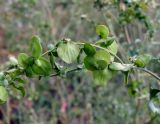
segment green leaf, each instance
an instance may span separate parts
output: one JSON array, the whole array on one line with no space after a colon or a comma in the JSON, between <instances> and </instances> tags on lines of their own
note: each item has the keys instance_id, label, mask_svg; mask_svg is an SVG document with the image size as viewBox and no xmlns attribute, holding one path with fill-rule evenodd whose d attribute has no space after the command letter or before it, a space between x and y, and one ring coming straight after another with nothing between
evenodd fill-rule
<instances>
[{"instance_id":1,"label":"green leaf","mask_svg":"<svg viewBox=\"0 0 160 124\"><path fill-rule=\"evenodd\" d=\"M24 98L25 94L25 90L24 86L22 86L18 84L17 83L16 81L14 84L14 81L11 85L17 90L20 91L20 92ZM20 82L18 82L18 83L19 83Z\"/></svg>"},{"instance_id":2,"label":"green leaf","mask_svg":"<svg viewBox=\"0 0 160 124\"><path fill-rule=\"evenodd\" d=\"M112 53L113 54L116 55L118 51L118 45L115 40L108 48ZM114 61L114 56L112 54L111 58L111 61Z\"/></svg>"},{"instance_id":3,"label":"green leaf","mask_svg":"<svg viewBox=\"0 0 160 124\"><path fill-rule=\"evenodd\" d=\"M80 50L79 54L77 58L77 63L80 64L82 63L83 59L81 58L84 58L85 54L83 52L83 48L80 48Z\"/></svg>"},{"instance_id":4,"label":"green leaf","mask_svg":"<svg viewBox=\"0 0 160 124\"><path fill-rule=\"evenodd\" d=\"M145 55L141 55L137 56L136 61L135 59L134 64L138 67L142 67L143 68L151 61L152 57L152 56L148 54L143 54Z\"/></svg>"},{"instance_id":5,"label":"green leaf","mask_svg":"<svg viewBox=\"0 0 160 124\"><path fill-rule=\"evenodd\" d=\"M96 28L96 33L102 38L107 38L109 34L109 29L104 25L97 25Z\"/></svg>"},{"instance_id":6,"label":"green leaf","mask_svg":"<svg viewBox=\"0 0 160 124\"><path fill-rule=\"evenodd\" d=\"M86 43L85 42L84 47L83 49L87 56L93 56L96 52L95 46L94 48L91 44L87 43Z\"/></svg>"},{"instance_id":7,"label":"green leaf","mask_svg":"<svg viewBox=\"0 0 160 124\"><path fill-rule=\"evenodd\" d=\"M101 70L97 70L92 72L93 74L93 78L95 86L96 85L106 85L108 81L112 78L113 74L113 73L106 68L107 69Z\"/></svg>"},{"instance_id":8,"label":"green leaf","mask_svg":"<svg viewBox=\"0 0 160 124\"><path fill-rule=\"evenodd\" d=\"M53 70L55 66L55 59L52 52L51 52L47 55L49 55L49 59L52 67Z\"/></svg>"},{"instance_id":9,"label":"green leaf","mask_svg":"<svg viewBox=\"0 0 160 124\"><path fill-rule=\"evenodd\" d=\"M50 75L51 71L52 71L52 67L49 61L43 57L40 57L40 58L36 60L32 67L33 72L36 74L38 74L46 76Z\"/></svg>"},{"instance_id":10,"label":"green leaf","mask_svg":"<svg viewBox=\"0 0 160 124\"><path fill-rule=\"evenodd\" d=\"M29 66L25 69L25 73L27 77L31 77L35 74L34 73L31 66Z\"/></svg>"},{"instance_id":11,"label":"green leaf","mask_svg":"<svg viewBox=\"0 0 160 124\"><path fill-rule=\"evenodd\" d=\"M128 88L128 92L130 96L134 96L138 95L139 91L140 82L135 80L132 80L131 83L130 82L127 86Z\"/></svg>"},{"instance_id":12,"label":"green leaf","mask_svg":"<svg viewBox=\"0 0 160 124\"><path fill-rule=\"evenodd\" d=\"M90 56L86 56L84 59L84 64L86 68L87 69L91 71L97 70L98 69L97 66L95 58Z\"/></svg>"},{"instance_id":13,"label":"green leaf","mask_svg":"<svg viewBox=\"0 0 160 124\"><path fill-rule=\"evenodd\" d=\"M106 47L110 46L114 41L115 43L115 38L112 37L108 37L105 45Z\"/></svg>"},{"instance_id":14,"label":"green leaf","mask_svg":"<svg viewBox=\"0 0 160 124\"><path fill-rule=\"evenodd\" d=\"M110 50L111 53L113 53L111 54L111 61L114 61L114 55L116 55L118 51L118 44L116 42L114 38L110 37L108 39L101 39L99 41L96 42L97 45L98 45L105 48L107 48L108 50ZM112 55L112 54L114 54Z\"/></svg>"},{"instance_id":15,"label":"green leaf","mask_svg":"<svg viewBox=\"0 0 160 124\"><path fill-rule=\"evenodd\" d=\"M115 62L113 62L109 65L109 69L115 71L124 71L125 72L130 70L133 66L133 64L123 64Z\"/></svg>"},{"instance_id":16,"label":"green leaf","mask_svg":"<svg viewBox=\"0 0 160 124\"><path fill-rule=\"evenodd\" d=\"M84 60L84 64L87 69L92 71L97 70L102 70L106 68L110 61L110 54L107 52L103 50L99 50L99 52L98 50L94 56L86 56Z\"/></svg>"},{"instance_id":17,"label":"green leaf","mask_svg":"<svg viewBox=\"0 0 160 124\"><path fill-rule=\"evenodd\" d=\"M29 57L26 62L27 64L27 66L32 66L34 64L35 60L35 58L33 57Z\"/></svg>"},{"instance_id":18,"label":"green leaf","mask_svg":"<svg viewBox=\"0 0 160 124\"><path fill-rule=\"evenodd\" d=\"M19 77L17 77L13 80L18 83L16 84L19 86L25 86L23 85L27 82L26 81Z\"/></svg>"},{"instance_id":19,"label":"green leaf","mask_svg":"<svg viewBox=\"0 0 160 124\"><path fill-rule=\"evenodd\" d=\"M107 62L108 65L110 62L110 53L106 51L102 50L98 50L100 51L97 51L94 57L95 57L95 59L99 60L103 60Z\"/></svg>"},{"instance_id":20,"label":"green leaf","mask_svg":"<svg viewBox=\"0 0 160 124\"><path fill-rule=\"evenodd\" d=\"M18 64L23 67L25 68L27 66L27 62L29 57L28 55L24 53L20 53L18 56Z\"/></svg>"},{"instance_id":21,"label":"green leaf","mask_svg":"<svg viewBox=\"0 0 160 124\"><path fill-rule=\"evenodd\" d=\"M71 42L68 41L67 43L62 43L58 45L57 52L59 57L65 62L69 64L75 61L76 60L78 56L80 51L79 47L75 44Z\"/></svg>"},{"instance_id":22,"label":"green leaf","mask_svg":"<svg viewBox=\"0 0 160 124\"><path fill-rule=\"evenodd\" d=\"M0 86L0 102L1 104L7 101L8 97L8 93L6 89L4 88L6 87Z\"/></svg>"},{"instance_id":23,"label":"green leaf","mask_svg":"<svg viewBox=\"0 0 160 124\"><path fill-rule=\"evenodd\" d=\"M104 70L107 66L108 65L106 61L104 60L96 60L97 70Z\"/></svg>"},{"instance_id":24,"label":"green leaf","mask_svg":"<svg viewBox=\"0 0 160 124\"><path fill-rule=\"evenodd\" d=\"M33 36L31 39L29 46L29 48L31 52L33 57L38 58L39 58L42 53L42 49L41 42L40 38L37 36Z\"/></svg>"},{"instance_id":25,"label":"green leaf","mask_svg":"<svg viewBox=\"0 0 160 124\"><path fill-rule=\"evenodd\" d=\"M108 50L112 50L111 51L115 56L117 54L118 50L118 45L115 40L108 48L110 49Z\"/></svg>"},{"instance_id":26,"label":"green leaf","mask_svg":"<svg viewBox=\"0 0 160 124\"><path fill-rule=\"evenodd\" d=\"M107 52L103 50L98 50L100 51L97 51L94 57L96 60L97 65L98 69L103 70L106 66L107 68L107 66L110 62L110 57L111 57L109 52Z\"/></svg>"},{"instance_id":27,"label":"green leaf","mask_svg":"<svg viewBox=\"0 0 160 124\"><path fill-rule=\"evenodd\" d=\"M106 38L108 39L101 39L96 42L96 44L102 46L100 47L105 47L106 48L110 46L114 41L115 43L115 38L111 37Z\"/></svg>"},{"instance_id":28,"label":"green leaf","mask_svg":"<svg viewBox=\"0 0 160 124\"><path fill-rule=\"evenodd\" d=\"M58 57L57 48L56 48L51 51L54 56L57 57Z\"/></svg>"},{"instance_id":29,"label":"green leaf","mask_svg":"<svg viewBox=\"0 0 160 124\"><path fill-rule=\"evenodd\" d=\"M18 69L12 69L5 72L9 75L9 76L14 78L15 77L21 75L23 73Z\"/></svg>"}]
</instances>

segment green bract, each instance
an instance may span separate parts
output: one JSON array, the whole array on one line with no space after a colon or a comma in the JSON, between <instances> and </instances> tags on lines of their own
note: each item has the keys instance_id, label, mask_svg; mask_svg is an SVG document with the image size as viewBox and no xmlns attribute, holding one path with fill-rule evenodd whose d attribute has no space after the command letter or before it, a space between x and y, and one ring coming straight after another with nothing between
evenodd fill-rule
<instances>
[{"instance_id":1,"label":"green bract","mask_svg":"<svg viewBox=\"0 0 160 124\"><path fill-rule=\"evenodd\" d=\"M114 61L114 55L116 55L118 51L118 45L114 39L115 38L111 38L111 37L107 39L101 39L95 43L97 44L95 45L98 45L107 49L111 52L111 61Z\"/></svg>"},{"instance_id":2,"label":"green bract","mask_svg":"<svg viewBox=\"0 0 160 124\"><path fill-rule=\"evenodd\" d=\"M111 37L106 38L108 39L101 39L96 42L96 44L102 46L100 47L105 47L106 48L110 46L114 41L115 43L115 38Z\"/></svg>"},{"instance_id":3,"label":"green bract","mask_svg":"<svg viewBox=\"0 0 160 124\"><path fill-rule=\"evenodd\" d=\"M73 62L77 59L78 56L80 51L79 46L78 46L75 44L69 41L66 43L61 43L58 45L57 52L59 57L65 62L69 64Z\"/></svg>"},{"instance_id":4,"label":"green bract","mask_svg":"<svg viewBox=\"0 0 160 124\"><path fill-rule=\"evenodd\" d=\"M151 55L147 54L143 54L145 55L139 55L134 62L134 64L138 67L144 67L149 63L152 58Z\"/></svg>"},{"instance_id":5,"label":"green bract","mask_svg":"<svg viewBox=\"0 0 160 124\"><path fill-rule=\"evenodd\" d=\"M110 49L111 51L115 56L117 54L118 50L118 43L117 45L116 41L112 42L112 44L108 47L109 51Z\"/></svg>"},{"instance_id":6,"label":"green bract","mask_svg":"<svg viewBox=\"0 0 160 124\"><path fill-rule=\"evenodd\" d=\"M95 86L96 85L106 85L109 80L111 79L113 75L112 72L110 72L107 68L103 70L97 70L92 72L93 74L93 78Z\"/></svg>"},{"instance_id":7,"label":"green bract","mask_svg":"<svg viewBox=\"0 0 160 124\"><path fill-rule=\"evenodd\" d=\"M96 33L102 38L107 38L109 34L109 29L104 25L97 25L96 28Z\"/></svg>"},{"instance_id":8,"label":"green bract","mask_svg":"<svg viewBox=\"0 0 160 124\"><path fill-rule=\"evenodd\" d=\"M114 55L116 55L118 51L118 45L115 40L108 48L111 52L113 54L111 57L111 61L114 61L114 57L116 57Z\"/></svg>"},{"instance_id":9,"label":"green bract","mask_svg":"<svg viewBox=\"0 0 160 124\"><path fill-rule=\"evenodd\" d=\"M103 50L98 50L100 51L97 51L94 57L96 61L97 65L97 67L100 71L101 70L105 69L110 62L110 57L111 57L109 53Z\"/></svg>"},{"instance_id":10,"label":"green bract","mask_svg":"<svg viewBox=\"0 0 160 124\"><path fill-rule=\"evenodd\" d=\"M31 66L29 66L25 69L25 73L27 77L31 77L35 74L34 73Z\"/></svg>"},{"instance_id":11,"label":"green bract","mask_svg":"<svg viewBox=\"0 0 160 124\"><path fill-rule=\"evenodd\" d=\"M35 58L33 57L29 57L27 60L27 66L32 66L34 64L35 60Z\"/></svg>"},{"instance_id":12,"label":"green bract","mask_svg":"<svg viewBox=\"0 0 160 124\"><path fill-rule=\"evenodd\" d=\"M90 44L89 43L85 43L84 46L84 48L83 49L86 54L86 55L91 56L92 56L96 53L96 49Z\"/></svg>"},{"instance_id":13,"label":"green bract","mask_svg":"<svg viewBox=\"0 0 160 124\"><path fill-rule=\"evenodd\" d=\"M93 57L89 56L86 56L84 59L84 64L86 68L87 69L93 71L98 69L96 62L96 61Z\"/></svg>"},{"instance_id":14,"label":"green bract","mask_svg":"<svg viewBox=\"0 0 160 124\"><path fill-rule=\"evenodd\" d=\"M6 87L0 86L0 103L3 103L7 101L8 97L8 93L6 89L4 88Z\"/></svg>"},{"instance_id":15,"label":"green bract","mask_svg":"<svg viewBox=\"0 0 160 124\"><path fill-rule=\"evenodd\" d=\"M39 58L42 53L42 47L40 41L41 41L39 37L37 36L33 36L31 39L29 46L29 48L33 57L38 58Z\"/></svg>"},{"instance_id":16,"label":"green bract","mask_svg":"<svg viewBox=\"0 0 160 124\"><path fill-rule=\"evenodd\" d=\"M92 71L97 70L102 70L106 68L110 61L110 54L107 52L103 50L99 50L99 52L98 50L94 56L86 56L84 60L84 64L87 69Z\"/></svg>"},{"instance_id":17,"label":"green bract","mask_svg":"<svg viewBox=\"0 0 160 124\"><path fill-rule=\"evenodd\" d=\"M29 57L28 55L24 53L20 53L18 56L18 64L23 67L24 67L28 66L26 65Z\"/></svg>"},{"instance_id":18,"label":"green bract","mask_svg":"<svg viewBox=\"0 0 160 124\"><path fill-rule=\"evenodd\" d=\"M12 69L8 71L7 70L7 74L11 77L15 77L23 73L18 69Z\"/></svg>"},{"instance_id":19,"label":"green bract","mask_svg":"<svg viewBox=\"0 0 160 124\"><path fill-rule=\"evenodd\" d=\"M51 72L52 68L50 62L46 59L42 57L40 57L40 58L36 60L34 64L32 65L32 69L35 74L44 75L45 76L49 76Z\"/></svg>"}]
</instances>

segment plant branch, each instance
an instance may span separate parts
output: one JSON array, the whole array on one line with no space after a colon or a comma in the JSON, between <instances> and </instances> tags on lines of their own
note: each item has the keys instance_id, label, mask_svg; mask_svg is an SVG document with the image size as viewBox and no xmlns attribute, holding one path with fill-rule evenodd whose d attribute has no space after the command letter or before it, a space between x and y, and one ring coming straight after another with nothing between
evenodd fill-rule
<instances>
[{"instance_id":1,"label":"plant branch","mask_svg":"<svg viewBox=\"0 0 160 124\"><path fill-rule=\"evenodd\" d=\"M134 67L133 69L135 69L143 71L151 75L155 78L160 81L160 77L158 75L147 69L138 67Z\"/></svg>"},{"instance_id":2,"label":"plant branch","mask_svg":"<svg viewBox=\"0 0 160 124\"><path fill-rule=\"evenodd\" d=\"M84 68L76 67L78 68L74 68L67 71L65 72L67 73L76 72L74 71L82 70ZM52 77L57 76L61 74L58 72L59 73L51 74L50 77Z\"/></svg>"},{"instance_id":3,"label":"plant branch","mask_svg":"<svg viewBox=\"0 0 160 124\"><path fill-rule=\"evenodd\" d=\"M105 48L102 47L94 44L90 44L95 47L103 50L110 53L112 55L116 58L123 64L124 62L116 55L111 51L109 49ZM80 42L75 44L79 45L84 45L86 43ZM43 56L49 53L51 51L47 51L40 56ZM57 75L56 74L56 76L57 76Z\"/></svg>"},{"instance_id":4,"label":"plant branch","mask_svg":"<svg viewBox=\"0 0 160 124\"><path fill-rule=\"evenodd\" d=\"M95 47L103 50L110 53L112 55L116 58L123 64L123 61L116 55L111 51L109 49L105 48L102 47L94 44L90 44ZM79 43L75 43L79 45L84 45L86 43L81 43L83 42Z\"/></svg>"},{"instance_id":5,"label":"plant branch","mask_svg":"<svg viewBox=\"0 0 160 124\"><path fill-rule=\"evenodd\" d=\"M128 30L126 26L124 26L124 29L126 37L128 44L131 44L131 41Z\"/></svg>"},{"instance_id":6,"label":"plant branch","mask_svg":"<svg viewBox=\"0 0 160 124\"><path fill-rule=\"evenodd\" d=\"M45 52L40 56L43 56L49 53L51 51L49 50Z\"/></svg>"}]
</instances>

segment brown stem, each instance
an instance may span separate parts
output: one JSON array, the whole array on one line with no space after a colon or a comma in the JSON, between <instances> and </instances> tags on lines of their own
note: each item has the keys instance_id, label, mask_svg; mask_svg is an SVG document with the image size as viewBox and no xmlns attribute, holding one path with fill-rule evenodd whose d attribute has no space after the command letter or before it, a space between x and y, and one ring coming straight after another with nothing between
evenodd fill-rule
<instances>
[{"instance_id":1,"label":"brown stem","mask_svg":"<svg viewBox=\"0 0 160 124\"><path fill-rule=\"evenodd\" d=\"M131 41L128 30L126 26L124 26L124 30L128 44L132 43L131 42Z\"/></svg>"}]
</instances>

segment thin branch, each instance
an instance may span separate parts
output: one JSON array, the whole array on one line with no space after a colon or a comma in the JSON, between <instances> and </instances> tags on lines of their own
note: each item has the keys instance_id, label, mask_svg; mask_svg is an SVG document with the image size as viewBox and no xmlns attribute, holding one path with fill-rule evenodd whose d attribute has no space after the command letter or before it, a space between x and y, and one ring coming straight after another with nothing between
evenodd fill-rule
<instances>
[{"instance_id":1,"label":"thin branch","mask_svg":"<svg viewBox=\"0 0 160 124\"><path fill-rule=\"evenodd\" d=\"M84 68L76 67L78 68L71 69L66 72L67 73L69 73L81 70ZM57 74L51 74L50 77L59 76L60 73L55 73Z\"/></svg>"},{"instance_id":2,"label":"thin branch","mask_svg":"<svg viewBox=\"0 0 160 124\"><path fill-rule=\"evenodd\" d=\"M149 70L144 68L135 67L132 69L135 69L143 71L151 75L156 78L156 79L160 81L160 77L156 74Z\"/></svg>"},{"instance_id":3,"label":"thin branch","mask_svg":"<svg viewBox=\"0 0 160 124\"><path fill-rule=\"evenodd\" d=\"M155 78L160 81L160 77L154 73L149 70L144 68L136 67L134 65L133 69L135 69L143 71L149 74ZM75 72L76 71L84 69L82 68L77 67L77 68L72 69L66 72L67 73ZM50 75L50 77L57 76L60 74L58 73Z\"/></svg>"},{"instance_id":4,"label":"thin branch","mask_svg":"<svg viewBox=\"0 0 160 124\"><path fill-rule=\"evenodd\" d=\"M131 41L128 30L126 26L124 26L124 29L126 37L128 44L132 43L131 42Z\"/></svg>"},{"instance_id":5,"label":"thin branch","mask_svg":"<svg viewBox=\"0 0 160 124\"><path fill-rule=\"evenodd\" d=\"M49 53L51 51L47 51L40 56L43 56Z\"/></svg>"}]
</instances>

